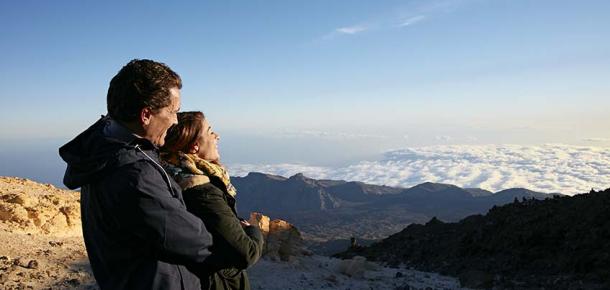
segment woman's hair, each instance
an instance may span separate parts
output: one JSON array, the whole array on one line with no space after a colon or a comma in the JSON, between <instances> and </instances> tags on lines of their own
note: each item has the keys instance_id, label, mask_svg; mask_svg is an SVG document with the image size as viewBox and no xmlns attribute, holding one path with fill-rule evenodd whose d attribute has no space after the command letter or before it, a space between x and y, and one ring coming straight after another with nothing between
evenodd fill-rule
<instances>
[{"instance_id":1,"label":"woman's hair","mask_svg":"<svg viewBox=\"0 0 610 290\"><path fill-rule=\"evenodd\" d=\"M205 117L203 113L199 111L195 111L193 112L181 112L177 114L178 123L169 129L165 138L165 144L160 150L164 152L175 152L179 151L188 153L190 147L198 138L202 130L202 124Z\"/></svg>"}]
</instances>

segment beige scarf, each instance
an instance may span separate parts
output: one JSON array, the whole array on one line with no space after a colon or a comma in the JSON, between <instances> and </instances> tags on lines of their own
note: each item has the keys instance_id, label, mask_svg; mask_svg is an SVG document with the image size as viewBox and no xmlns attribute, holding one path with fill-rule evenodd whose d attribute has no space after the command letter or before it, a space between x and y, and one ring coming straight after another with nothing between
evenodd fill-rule
<instances>
[{"instance_id":1,"label":"beige scarf","mask_svg":"<svg viewBox=\"0 0 610 290\"><path fill-rule=\"evenodd\" d=\"M228 194L235 198L237 191L230 181L230 177L226 169L222 165L210 162L199 157L195 154L186 154L182 152L178 152L176 153L163 153L161 156L164 161L170 164L181 168L187 171L183 173L199 176L203 175L209 177L215 177L222 181L226 187ZM201 182L202 178L195 178L190 181L188 185L183 186L182 182L179 182L184 190L198 184L192 184L194 180L200 180L199 184L209 182L209 180L205 180L205 182ZM185 175L180 177L185 178Z\"/></svg>"}]
</instances>

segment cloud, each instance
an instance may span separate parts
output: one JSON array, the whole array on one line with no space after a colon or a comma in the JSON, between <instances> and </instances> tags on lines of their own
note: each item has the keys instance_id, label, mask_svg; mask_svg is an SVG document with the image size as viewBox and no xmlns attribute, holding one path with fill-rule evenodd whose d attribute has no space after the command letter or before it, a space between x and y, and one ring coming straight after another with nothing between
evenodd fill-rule
<instances>
[{"instance_id":1,"label":"cloud","mask_svg":"<svg viewBox=\"0 0 610 290\"><path fill-rule=\"evenodd\" d=\"M603 189L610 187L610 148L549 144L538 146L503 145L442 145L401 149L388 152L379 160L359 162L341 167L329 167L300 164L282 164L266 165L236 164L229 167L233 175L242 176L251 171L257 171L287 176L301 172L310 177L359 181L375 184L408 187L428 181L454 184L463 187L478 187L493 191L497 191L509 188L521 187L543 192L558 192L566 194L573 194L587 192L592 188Z\"/></svg>"},{"instance_id":2,"label":"cloud","mask_svg":"<svg viewBox=\"0 0 610 290\"><path fill-rule=\"evenodd\" d=\"M610 142L610 138L587 138L583 139L583 141L590 142L598 143L603 142Z\"/></svg>"},{"instance_id":3,"label":"cloud","mask_svg":"<svg viewBox=\"0 0 610 290\"><path fill-rule=\"evenodd\" d=\"M337 28L332 31L321 38L323 39L332 39L339 36L344 35L354 35L368 30L372 28L370 26L360 25L352 25L354 26L349 26Z\"/></svg>"},{"instance_id":4,"label":"cloud","mask_svg":"<svg viewBox=\"0 0 610 290\"><path fill-rule=\"evenodd\" d=\"M345 27L337 28L335 31L335 32L343 34L354 34L362 32L367 30L368 29L364 26L358 25L354 26Z\"/></svg>"},{"instance_id":5,"label":"cloud","mask_svg":"<svg viewBox=\"0 0 610 290\"><path fill-rule=\"evenodd\" d=\"M412 17L407 19L403 21L397 26L402 27L410 26L425 19L427 17L423 15L419 15L419 16Z\"/></svg>"},{"instance_id":6,"label":"cloud","mask_svg":"<svg viewBox=\"0 0 610 290\"><path fill-rule=\"evenodd\" d=\"M406 9L405 8L395 7L395 10L399 10L399 16L394 15L383 17L378 16L361 23L365 23L368 25L355 25L337 28L326 34L322 39L331 39L340 35L352 35L367 31L374 31L401 28L412 26L429 18L435 18L444 14L450 13L461 7L465 6L471 2L477 2L470 0L442 0L438 1L421 1L419 4L411 5Z\"/></svg>"}]
</instances>

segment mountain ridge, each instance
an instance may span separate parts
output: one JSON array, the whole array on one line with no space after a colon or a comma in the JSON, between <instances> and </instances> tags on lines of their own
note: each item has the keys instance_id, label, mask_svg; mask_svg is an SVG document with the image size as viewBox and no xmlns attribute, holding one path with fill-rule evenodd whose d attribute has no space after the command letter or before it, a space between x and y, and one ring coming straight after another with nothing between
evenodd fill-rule
<instances>
[{"instance_id":1,"label":"mountain ridge","mask_svg":"<svg viewBox=\"0 0 610 290\"><path fill-rule=\"evenodd\" d=\"M264 212L273 217L292 221L301 231L311 249L319 253L333 254L347 248L350 238L354 237L366 244L395 233L412 223L422 223L435 216L445 221L456 221L469 215L484 213L495 205L501 205L513 201L515 197L541 198L552 197L549 195L520 189L497 195L481 189L464 189L453 185L428 182L408 188L375 185L352 181L336 180L318 180L299 174L288 177L253 172L244 177L232 177L233 185L238 189L237 206L240 216L248 216L250 212Z\"/></svg>"},{"instance_id":2,"label":"mountain ridge","mask_svg":"<svg viewBox=\"0 0 610 290\"><path fill-rule=\"evenodd\" d=\"M248 210L275 213L280 213L293 211L328 210L365 203L377 203L385 199L389 204L394 202L430 205L432 203L443 204L449 202L469 202L475 205L481 203L490 207L500 202L504 203L513 201L514 198L533 198L541 199L555 195L537 192L522 188L514 188L493 192L478 188L463 188L450 184L427 182L408 188L369 184L357 181L331 180L325 179L319 180L307 177L302 172L288 177L257 172L251 172L244 177L232 177L232 182L241 194ZM295 203L301 204L298 206L290 206ZM292 203L287 199L293 198Z\"/></svg>"}]
</instances>

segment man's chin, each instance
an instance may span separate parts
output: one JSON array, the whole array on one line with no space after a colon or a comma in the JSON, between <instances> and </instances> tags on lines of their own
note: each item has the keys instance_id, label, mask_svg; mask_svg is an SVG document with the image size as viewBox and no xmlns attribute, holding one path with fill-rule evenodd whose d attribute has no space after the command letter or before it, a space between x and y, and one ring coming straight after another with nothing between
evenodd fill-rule
<instances>
[{"instance_id":1,"label":"man's chin","mask_svg":"<svg viewBox=\"0 0 610 290\"><path fill-rule=\"evenodd\" d=\"M165 142L164 142L163 138L162 140L153 140L155 141L151 140L151 141L155 146L160 148L161 147L163 146Z\"/></svg>"},{"instance_id":2,"label":"man's chin","mask_svg":"<svg viewBox=\"0 0 610 290\"><path fill-rule=\"evenodd\" d=\"M165 143L165 133L161 138L154 141L153 144L155 144L155 146L159 147L159 148L163 146Z\"/></svg>"}]
</instances>

